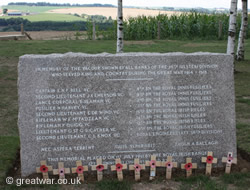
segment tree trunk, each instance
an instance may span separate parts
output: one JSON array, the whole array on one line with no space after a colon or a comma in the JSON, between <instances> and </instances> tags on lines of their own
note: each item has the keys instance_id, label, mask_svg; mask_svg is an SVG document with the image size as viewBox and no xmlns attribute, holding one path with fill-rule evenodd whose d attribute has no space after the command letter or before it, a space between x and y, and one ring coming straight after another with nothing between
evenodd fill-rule
<instances>
[{"instance_id":1,"label":"tree trunk","mask_svg":"<svg viewBox=\"0 0 250 190\"><path fill-rule=\"evenodd\" d=\"M237 53L237 60L244 60L244 56L245 48L244 49L245 44L246 32L248 25L248 8L247 3L248 5L248 0L242 0L242 19L240 32L239 37Z\"/></svg>"},{"instance_id":2,"label":"tree trunk","mask_svg":"<svg viewBox=\"0 0 250 190\"><path fill-rule=\"evenodd\" d=\"M235 45L236 29L236 22L237 10L237 6L238 0L231 0L230 17L229 23L228 40L227 50L227 54L234 55L235 55L234 51Z\"/></svg>"},{"instance_id":3,"label":"tree trunk","mask_svg":"<svg viewBox=\"0 0 250 190\"><path fill-rule=\"evenodd\" d=\"M117 25L117 53L122 53L123 51L123 11L122 0L118 0L118 10Z\"/></svg>"}]
</instances>

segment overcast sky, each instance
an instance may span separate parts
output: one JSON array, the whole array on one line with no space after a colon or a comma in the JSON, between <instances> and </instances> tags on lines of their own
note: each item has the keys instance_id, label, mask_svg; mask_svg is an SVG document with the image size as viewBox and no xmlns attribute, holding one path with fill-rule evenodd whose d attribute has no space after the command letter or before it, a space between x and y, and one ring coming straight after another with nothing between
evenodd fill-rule
<instances>
[{"instance_id":1,"label":"overcast sky","mask_svg":"<svg viewBox=\"0 0 250 190\"><path fill-rule=\"evenodd\" d=\"M192 8L196 7L211 8L221 8L221 7L225 8L229 8L230 6L231 0L123 0L123 4L127 6L138 6L159 7L167 6L174 7L188 7ZM84 4L98 3L105 4L110 4L117 5L117 0L0 0L0 5L6 5L10 2L40 2L61 3L68 3L75 4L73 3ZM241 8L241 0L239 0L239 8Z\"/></svg>"}]
</instances>

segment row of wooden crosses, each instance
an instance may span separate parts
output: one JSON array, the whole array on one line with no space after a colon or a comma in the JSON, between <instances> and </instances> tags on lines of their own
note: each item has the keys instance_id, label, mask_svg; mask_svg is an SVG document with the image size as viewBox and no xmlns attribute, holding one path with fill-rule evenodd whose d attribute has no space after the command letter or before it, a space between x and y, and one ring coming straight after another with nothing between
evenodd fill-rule
<instances>
[{"instance_id":1,"label":"row of wooden crosses","mask_svg":"<svg viewBox=\"0 0 250 190\"><path fill-rule=\"evenodd\" d=\"M177 167L177 162L173 162L171 156L167 157L167 160L163 162L159 161L156 161L156 156L152 154L150 162L148 161L144 164L140 164L139 159L135 159L133 165L129 165L129 170L134 170L135 176L135 180L138 181L140 180L140 171L145 169L146 166L150 167L150 180L154 179L156 175L156 167L166 167L166 179L171 179L172 173L172 169ZM64 163L59 161L58 165L58 169L52 169L52 166L47 166L46 161L41 161L41 166L36 169L37 173L42 173L44 180L49 178L48 172L53 170L53 175L59 175L59 179L64 179L66 174L70 174L70 168L64 168ZM201 161L206 164L206 174L211 175L212 168L212 164L216 164L218 161L218 159L213 157L213 152L208 152L207 157L202 157ZM123 180L123 170L127 170L128 168L127 164L122 164L120 159L115 159L115 165L111 166L111 171L116 171L117 173L118 180L121 181ZM102 159L97 159L97 165L91 166L91 171L97 171L97 180L100 181L103 179L103 170L108 170L108 165L102 163ZM81 181L84 181L84 172L88 171L88 166L83 166L81 161L76 161L76 167L71 169L72 173L77 173ZM226 167L225 172L230 174L232 164L237 164L237 158L233 158L233 153L229 152L227 157L223 157L222 160L223 163L226 163ZM192 170L197 168L197 163L192 163L192 158L186 158L186 164L181 164L181 168L186 170L186 176L188 177L192 175Z\"/></svg>"}]
</instances>

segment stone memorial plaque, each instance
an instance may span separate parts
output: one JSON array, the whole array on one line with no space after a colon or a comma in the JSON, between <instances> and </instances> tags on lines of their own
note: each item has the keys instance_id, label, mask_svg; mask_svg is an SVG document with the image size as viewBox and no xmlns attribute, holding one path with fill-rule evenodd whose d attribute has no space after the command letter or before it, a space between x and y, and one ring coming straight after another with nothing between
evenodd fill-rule
<instances>
[{"instance_id":1,"label":"stone memorial plaque","mask_svg":"<svg viewBox=\"0 0 250 190\"><path fill-rule=\"evenodd\" d=\"M158 53L144 53L104 54L93 55L77 53L69 53L65 54L37 55L27 55L20 57L18 73L19 103L19 118L18 122L21 142L21 155L22 175L25 176L35 172L41 160L45 160L56 169L58 162L64 162L66 167L74 167L77 160L81 160L83 164L95 165L96 159L101 158L104 164L114 164L116 157L129 164L133 164L135 158L139 158L143 162L150 159L150 155L156 155L158 160L164 160L168 156L173 156L173 161L184 163L186 157L190 157L202 167L206 166L200 162L202 156L206 156L208 151L212 151L215 157L220 158L232 151L236 156L235 107L234 94L233 57L225 54L203 53L195 53L191 54L177 53L162 54Z\"/></svg>"}]
</instances>

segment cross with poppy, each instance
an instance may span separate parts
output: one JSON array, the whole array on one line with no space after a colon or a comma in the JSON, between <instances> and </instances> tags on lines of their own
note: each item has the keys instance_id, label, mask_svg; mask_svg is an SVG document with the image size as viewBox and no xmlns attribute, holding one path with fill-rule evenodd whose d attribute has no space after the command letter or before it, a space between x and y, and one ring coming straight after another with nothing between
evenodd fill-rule
<instances>
[{"instance_id":1,"label":"cross with poppy","mask_svg":"<svg viewBox=\"0 0 250 190\"><path fill-rule=\"evenodd\" d=\"M186 170L186 173L187 177L188 177L192 175L192 171L193 169L197 169L197 163L192 163L192 158L186 158L186 164L181 164L181 168Z\"/></svg>"},{"instance_id":2,"label":"cross with poppy","mask_svg":"<svg viewBox=\"0 0 250 190\"><path fill-rule=\"evenodd\" d=\"M48 171L52 171L52 166L47 166L47 164L45 160L41 161L40 160L40 164L41 166L36 168L36 172L38 173L42 173L43 177L43 179L49 179Z\"/></svg>"},{"instance_id":3,"label":"cross with poppy","mask_svg":"<svg viewBox=\"0 0 250 190\"><path fill-rule=\"evenodd\" d=\"M76 167L74 168L72 168L72 173L77 173L78 175L78 176L83 183L84 179L84 175L83 172L88 171L88 166L84 166L82 165L82 161L78 160L80 161L76 161Z\"/></svg>"},{"instance_id":4,"label":"cross with poppy","mask_svg":"<svg viewBox=\"0 0 250 190\"><path fill-rule=\"evenodd\" d=\"M107 170L108 166L107 164L102 164L102 159L97 159L96 161L97 165L93 165L92 167L92 171L97 171L97 177L98 181L101 181L103 178L103 170Z\"/></svg>"},{"instance_id":5,"label":"cross with poppy","mask_svg":"<svg viewBox=\"0 0 250 190\"><path fill-rule=\"evenodd\" d=\"M150 166L150 178L148 179L153 180L155 178L156 174L156 167L161 167L162 165L161 161L156 161L156 157L155 155L151 155L151 161L146 161L146 166Z\"/></svg>"},{"instance_id":6,"label":"cross with poppy","mask_svg":"<svg viewBox=\"0 0 250 190\"><path fill-rule=\"evenodd\" d=\"M233 158L233 153L231 152L229 152L227 157L223 157L222 160L223 163L226 163L226 166L225 173L229 174L231 172L231 168L232 164L237 164L237 158Z\"/></svg>"},{"instance_id":7,"label":"cross with poppy","mask_svg":"<svg viewBox=\"0 0 250 190\"><path fill-rule=\"evenodd\" d=\"M139 159L134 159L134 165L129 165L129 170L134 170L135 176L135 180L138 181L140 180L140 172L141 170L145 170L145 165L140 165L140 163Z\"/></svg>"},{"instance_id":8,"label":"cross with poppy","mask_svg":"<svg viewBox=\"0 0 250 190\"><path fill-rule=\"evenodd\" d=\"M212 168L212 164L216 164L217 162L217 158L214 158L213 156L213 152L208 152L207 155L207 157L202 157L202 163L206 163L206 175L211 175Z\"/></svg>"},{"instance_id":9,"label":"cross with poppy","mask_svg":"<svg viewBox=\"0 0 250 190\"><path fill-rule=\"evenodd\" d=\"M172 174L172 170L173 168L177 168L177 162L172 162L172 156L168 156L166 162L162 162L162 167L166 167L166 179L171 179Z\"/></svg>"},{"instance_id":10,"label":"cross with poppy","mask_svg":"<svg viewBox=\"0 0 250 190\"><path fill-rule=\"evenodd\" d=\"M70 172L70 168L64 168L64 163L62 162L58 162L58 169L53 169L53 175L59 175L59 179L64 179L65 178L65 174L69 174Z\"/></svg>"},{"instance_id":11,"label":"cross with poppy","mask_svg":"<svg viewBox=\"0 0 250 190\"><path fill-rule=\"evenodd\" d=\"M117 176L119 181L122 181L123 179L123 174L122 170L128 169L127 168L127 164L121 164L121 159L116 159L115 162L116 165L111 166L111 171L117 171Z\"/></svg>"}]
</instances>

